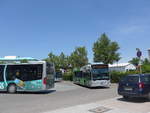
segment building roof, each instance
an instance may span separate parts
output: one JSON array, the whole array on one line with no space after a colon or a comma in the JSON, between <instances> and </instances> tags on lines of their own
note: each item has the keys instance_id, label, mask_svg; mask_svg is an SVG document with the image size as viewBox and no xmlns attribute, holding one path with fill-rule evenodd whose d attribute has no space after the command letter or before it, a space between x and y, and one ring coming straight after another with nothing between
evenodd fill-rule
<instances>
[{"instance_id":1,"label":"building roof","mask_svg":"<svg viewBox=\"0 0 150 113\"><path fill-rule=\"evenodd\" d=\"M130 65L130 63L117 63L113 64L109 64L109 67L124 67Z\"/></svg>"}]
</instances>

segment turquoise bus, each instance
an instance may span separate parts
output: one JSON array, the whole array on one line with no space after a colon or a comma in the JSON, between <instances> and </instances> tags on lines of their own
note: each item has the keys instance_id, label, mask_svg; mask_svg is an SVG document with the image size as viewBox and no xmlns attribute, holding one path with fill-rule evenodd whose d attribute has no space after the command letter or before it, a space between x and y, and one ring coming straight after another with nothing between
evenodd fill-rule
<instances>
[{"instance_id":1,"label":"turquoise bus","mask_svg":"<svg viewBox=\"0 0 150 113\"><path fill-rule=\"evenodd\" d=\"M54 87L54 81L55 69L53 64L48 63L44 61L28 61L28 63L20 63L4 64L0 64L0 91L6 91L9 93L15 93L18 91L32 91L30 92L39 91L44 91Z\"/></svg>"},{"instance_id":2,"label":"turquoise bus","mask_svg":"<svg viewBox=\"0 0 150 113\"><path fill-rule=\"evenodd\" d=\"M77 84L89 87L110 87L111 83L110 82L109 70L108 65L104 64L89 64L91 65L87 65L82 67L78 70L74 71L75 74L74 75L73 80L75 84Z\"/></svg>"}]
</instances>

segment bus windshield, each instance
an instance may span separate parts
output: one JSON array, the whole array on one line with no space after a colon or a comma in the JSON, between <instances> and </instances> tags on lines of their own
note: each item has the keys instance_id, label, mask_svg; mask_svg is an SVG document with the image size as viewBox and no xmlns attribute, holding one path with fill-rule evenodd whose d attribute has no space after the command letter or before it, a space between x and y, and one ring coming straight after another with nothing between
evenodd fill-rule
<instances>
[{"instance_id":1,"label":"bus windshield","mask_svg":"<svg viewBox=\"0 0 150 113\"><path fill-rule=\"evenodd\" d=\"M92 69L92 72L93 80L109 80L108 68L104 68L100 69Z\"/></svg>"}]
</instances>

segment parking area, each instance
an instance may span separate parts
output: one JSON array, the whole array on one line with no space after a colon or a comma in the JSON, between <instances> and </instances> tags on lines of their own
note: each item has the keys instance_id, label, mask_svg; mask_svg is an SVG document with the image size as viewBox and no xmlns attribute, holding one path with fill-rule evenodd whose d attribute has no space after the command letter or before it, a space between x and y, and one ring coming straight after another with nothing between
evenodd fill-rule
<instances>
[{"instance_id":1,"label":"parking area","mask_svg":"<svg viewBox=\"0 0 150 113\"><path fill-rule=\"evenodd\" d=\"M104 100L118 96L116 90L118 85L114 84L109 89L107 88L91 89L77 85L76 85L71 82L66 82L62 81L64 82L58 82L55 84L55 88L51 89L49 92L45 93L24 93L12 94L0 93L0 99L2 103L0 106L1 113L43 113L43 112L55 110L69 107L79 105L86 104L99 101Z\"/></svg>"},{"instance_id":2,"label":"parking area","mask_svg":"<svg viewBox=\"0 0 150 113\"><path fill-rule=\"evenodd\" d=\"M150 101L145 98L134 98L126 100L120 96L118 95L116 95L116 97L110 99L98 100L93 103L85 104L78 105L66 108L55 110L50 112L51 113L59 113L61 110L61 113L104 113L102 112L109 113L136 113L134 112L139 113L150 113ZM110 87L109 91L110 89L117 90L117 84L112 84L111 89ZM83 88L83 87L78 86L78 87ZM98 88L97 91L99 90ZM102 90L104 89L99 89ZM49 112L45 112L48 113L49 113ZM96 90L95 88L94 90ZM113 88L114 87L116 88Z\"/></svg>"},{"instance_id":3,"label":"parking area","mask_svg":"<svg viewBox=\"0 0 150 113\"><path fill-rule=\"evenodd\" d=\"M65 81L60 81L62 82L57 82L55 83L55 87L52 89L55 90L58 92L62 92L67 91L74 90L82 88L82 87L79 86L72 83L73 82Z\"/></svg>"},{"instance_id":4,"label":"parking area","mask_svg":"<svg viewBox=\"0 0 150 113\"><path fill-rule=\"evenodd\" d=\"M59 112L64 113L150 113L150 102L144 99L145 100L141 99L132 99L128 101L125 100L121 97L115 97L117 98L108 99L106 100L93 103L80 105L75 106L62 109L54 110L56 111L44 112L47 113L61 113Z\"/></svg>"},{"instance_id":5,"label":"parking area","mask_svg":"<svg viewBox=\"0 0 150 113\"><path fill-rule=\"evenodd\" d=\"M61 81L63 82L58 82L55 84L55 88L51 89L49 92L43 93L24 93L12 94L0 93L0 98L1 102L0 107L1 112L0 113L81 113L94 113L89 111L98 107L103 107L110 108L114 110L116 111L115 113L135 113L134 109L135 111L137 108L137 113L148 113L150 104L150 102L147 101L142 99L142 100L135 101L137 100L132 100L126 101L121 98L117 93L117 84L112 84L110 88L95 88L91 89L74 84L71 82ZM116 110L128 110L131 112L118 112ZM111 109L111 112L109 110L108 113L110 113L113 111Z\"/></svg>"}]
</instances>

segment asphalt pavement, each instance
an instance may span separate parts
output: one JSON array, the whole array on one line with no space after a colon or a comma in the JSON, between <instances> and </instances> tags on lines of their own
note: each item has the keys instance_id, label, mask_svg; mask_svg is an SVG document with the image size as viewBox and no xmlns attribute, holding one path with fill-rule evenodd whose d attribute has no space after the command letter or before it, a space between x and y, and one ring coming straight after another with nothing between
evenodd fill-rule
<instances>
[{"instance_id":1,"label":"asphalt pavement","mask_svg":"<svg viewBox=\"0 0 150 113\"><path fill-rule=\"evenodd\" d=\"M55 88L50 90L49 92L39 93L29 93L21 92L23 93L14 94L0 93L0 103L1 101L0 108L0 113L41 113L45 112L52 111L69 107L85 104L96 102L113 98L118 96L117 93L117 85L115 84L111 84L113 85L109 88L101 88L91 89L77 85L74 84L70 82L58 82L55 84Z\"/></svg>"},{"instance_id":2,"label":"asphalt pavement","mask_svg":"<svg viewBox=\"0 0 150 113\"><path fill-rule=\"evenodd\" d=\"M136 98L127 100L123 99L120 95L120 97L116 97L114 98L101 101L87 104L78 105L66 108L54 110L55 111L43 112L46 113L150 113L150 101L146 100L148 99L140 98Z\"/></svg>"}]
</instances>

